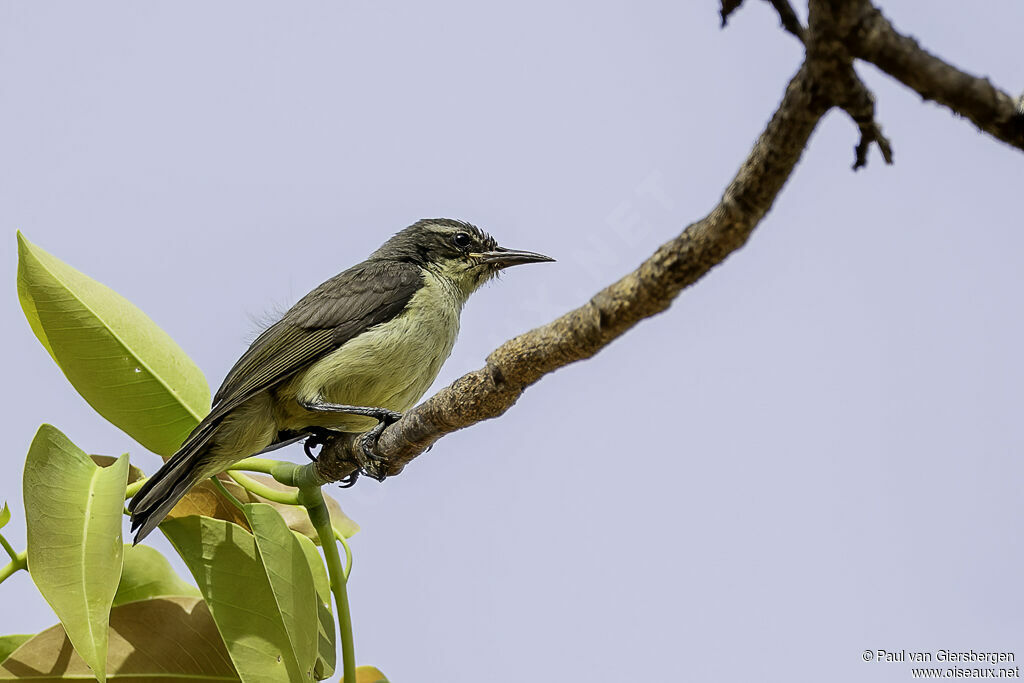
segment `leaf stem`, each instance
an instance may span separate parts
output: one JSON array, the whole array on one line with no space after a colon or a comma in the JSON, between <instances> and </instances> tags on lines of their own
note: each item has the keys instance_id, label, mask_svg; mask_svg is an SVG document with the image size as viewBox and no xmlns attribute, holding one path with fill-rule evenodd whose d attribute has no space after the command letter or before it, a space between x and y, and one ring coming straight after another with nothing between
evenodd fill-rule
<instances>
[{"instance_id":1,"label":"leaf stem","mask_svg":"<svg viewBox=\"0 0 1024 683\"><path fill-rule=\"evenodd\" d=\"M224 485L216 476L210 477L210 479L214 485L220 492L223 495L235 506L240 510L244 510L243 505Z\"/></svg>"},{"instance_id":2,"label":"leaf stem","mask_svg":"<svg viewBox=\"0 0 1024 683\"><path fill-rule=\"evenodd\" d=\"M148 481L148 477L144 477L127 485L125 493L125 500L129 499L136 495L143 485Z\"/></svg>"},{"instance_id":3,"label":"leaf stem","mask_svg":"<svg viewBox=\"0 0 1024 683\"><path fill-rule=\"evenodd\" d=\"M240 470L256 472L273 475L280 462L272 459L253 457L248 457L233 464L228 468L231 470Z\"/></svg>"},{"instance_id":4,"label":"leaf stem","mask_svg":"<svg viewBox=\"0 0 1024 683\"><path fill-rule=\"evenodd\" d=\"M282 491L274 489L239 472L230 470L226 472L235 482L248 491L273 502L288 505L301 505L297 491Z\"/></svg>"},{"instance_id":5,"label":"leaf stem","mask_svg":"<svg viewBox=\"0 0 1024 683\"><path fill-rule=\"evenodd\" d=\"M27 552L23 552L21 553L15 553L12 557L12 561L0 570L0 584L16 572L20 570L27 569Z\"/></svg>"},{"instance_id":6,"label":"leaf stem","mask_svg":"<svg viewBox=\"0 0 1024 683\"><path fill-rule=\"evenodd\" d=\"M334 534L336 540L341 543L346 555L346 562L344 570L344 575L347 583L352 568L353 558L351 549L346 539L340 530L336 527L332 527Z\"/></svg>"},{"instance_id":7,"label":"leaf stem","mask_svg":"<svg viewBox=\"0 0 1024 683\"><path fill-rule=\"evenodd\" d=\"M17 560L18 554L13 548L4 536L0 533L0 544L7 553L11 558L13 560Z\"/></svg>"},{"instance_id":8,"label":"leaf stem","mask_svg":"<svg viewBox=\"0 0 1024 683\"><path fill-rule=\"evenodd\" d=\"M330 542L336 535L331 522L329 512L319 486L309 486L300 489L300 498L320 539L330 579L330 583L337 609L337 616L341 638L344 681L356 681L354 645L350 609L347 593L347 580L342 565L336 542Z\"/></svg>"},{"instance_id":9,"label":"leaf stem","mask_svg":"<svg viewBox=\"0 0 1024 683\"><path fill-rule=\"evenodd\" d=\"M250 457L233 464L228 469L228 473L234 481L244 488L272 502L290 505L300 505L297 492L289 492L279 491L268 487L253 479L237 472L242 471L258 472L271 475L278 481L287 485L294 486L291 482L294 478L293 471L300 467L292 463L263 458ZM148 476L131 483L126 487L125 500L130 499L136 494L148 480Z\"/></svg>"}]
</instances>

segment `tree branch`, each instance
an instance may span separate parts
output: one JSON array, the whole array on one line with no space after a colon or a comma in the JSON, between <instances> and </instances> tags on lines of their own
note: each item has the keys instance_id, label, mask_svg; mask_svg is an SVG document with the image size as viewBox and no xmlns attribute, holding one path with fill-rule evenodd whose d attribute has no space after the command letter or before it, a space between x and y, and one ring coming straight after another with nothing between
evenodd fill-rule
<instances>
[{"instance_id":1,"label":"tree branch","mask_svg":"<svg viewBox=\"0 0 1024 683\"><path fill-rule=\"evenodd\" d=\"M721 0L720 14L721 18L721 27L724 28L727 24L729 16L742 5L743 0Z\"/></svg>"},{"instance_id":2,"label":"tree branch","mask_svg":"<svg viewBox=\"0 0 1024 683\"><path fill-rule=\"evenodd\" d=\"M462 377L410 411L381 435L377 453L387 461L392 476L444 435L505 413L516 401L525 389L543 376L569 364L592 356L640 321L666 310L681 290L695 282L743 245L769 209L796 165L815 126L830 106L813 82L810 71L805 64L791 80L780 105L716 207L706 217L688 226L680 235L663 245L636 270L596 294L589 302L551 322L502 344L488 356L485 366ZM354 469L355 438L346 434L325 445L318 461L319 474L326 481L338 481Z\"/></svg>"},{"instance_id":3,"label":"tree branch","mask_svg":"<svg viewBox=\"0 0 1024 683\"><path fill-rule=\"evenodd\" d=\"M861 130L854 169L864 165L870 143L877 143L887 163L892 162L892 149L874 119L874 98L853 69L854 58L865 58L916 90L964 115L994 136L1024 150L1024 130L1012 99L983 80L966 75L920 49L914 41L898 34L868 0L809 0L809 26L799 34L786 24L792 9L786 1L770 2L777 8L787 29L806 45L806 59L789 84L774 115L713 211L657 250L633 272L596 294L589 302L551 322L504 343L488 356L485 367L467 374L411 410L382 433L377 450L392 476L444 435L505 413L518 399L525 389L552 371L594 355L641 320L667 310L676 296L745 244L789 178L819 120L833 105L848 112ZM326 443L315 468L321 481L339 481L356 470L357 435L345 434ZM723 22L743 0L721 0Z\"/></svg>"},{"instance_id":4,"label":"tree branch","mask_svg":"<svg viewBox=\"0 0 1024 683\"><path fill-rule=\"evenodd\" d=\"M823 37L833 40L828 50L833 57L834 66L838 66L833 76L839 78L833 90L837 97L836 104L845 110L859 128L860 138L855 150L854 171L867 165L867 156L872 143L877 144L885 162L890 165L894 162L891 142L883 134L880 126L875 119L874 97L853 69L853 59L842 45L841 35L848 31L848 22L840 21L838 15L827 5L813 9L818 33L816 45L824 44ZM788 0L767 0L776 10L784 28L806 46L808 30L803 27ZM740 3L722 2L723 26L729 14L737 9Z\"/></svg>"},{"instance_id":5,"label":"tree branch","mask_svg":"<svg viewBox=\"0 0 1024 683\"><path fill-rule=\"evenodd\" d=\"M877 144L885 162L889 165L893 163L892 143L883 135L880 125L875 121L875 98L854 69L854 58L845 44L847 37L856 25L858 15L855 8L843 0L809 0L810 20L808 34L813 38L807 49L810 55L818 57L812 62L818 70L818 80L827 86L835 105L843 109L859 128L860 138L855 150L854 171L867 165L867 155L872 143Z\"/></svg>"},{"instance_id":6,"label":"tree branch","mask_svg":"<svg viewBox=\"0 0 1024 683\"><path fill-rule=\"evenodd\" d=\"M972 121L979 129L1008 144L1024 151L1024 118L1017 110L1013 97L996 87L986 78L978 78L960 70L924 50L915 39L899 34L889 21L868 0L856 0L855 4L859 13L859 26L850 34L849 45L854 56L870 62L917 92L926 100L933 100Z\"/></svg>"},{"instance_id":7,"label":"tree branch","mask_svg":"<svg viewBox=\"0 0 1024 683\"><path fill-rule=\"evenodd\" d=\"M784 29L796 37L802 42L806 42L806 31L788 0L767 0L776 10L779 15L781 23Z\"/></svg>"}]
</instances>

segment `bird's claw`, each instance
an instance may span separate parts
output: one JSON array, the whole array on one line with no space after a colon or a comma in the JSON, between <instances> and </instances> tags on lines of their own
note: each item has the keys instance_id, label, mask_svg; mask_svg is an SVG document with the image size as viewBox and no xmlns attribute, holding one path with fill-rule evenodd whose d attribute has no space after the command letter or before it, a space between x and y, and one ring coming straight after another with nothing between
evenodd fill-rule
<instances>
[{"instance_id":1,"label":"bird's claw","mask_svg":"<svg viewBox=\"0 0 1024 683\"><path fill-rule=\"evenodd\" d=\"M313 453L317 449L322 449L325 444L328 437L328 430L317 430L312 432L308 435L303 443L303 449L308 458L315 463L318 459L320 453ZM361 472L357 469L341 479L338 483L340 488L350 488L356 484Z\"/></svg>"},{"instance_id":2,"label":"bird's claw","mask_svg":"<svg viewBox=\"0 0 1024 683\"><path fill-rule=\"evenodd\" d=\"M323 429L310 430L310 434L306 438L303 443L303 449L306 455L311 461L316 462L320 453L314 453L314 450L321 449L325 444L329 434L329 430Z\"/></svg>"},{"instance_id":3,"label":"bird's claw","mask_svg":"<svg viewBox=\"0 0 1024 683\"><path fill-rule=\"evenodd\" d=\"M362 456L359 460L360 472L380 482L384 481L388 475L388 463L375 451L381 434L386 428L400 419L403 415L397 412L381 409L380 413L374 416L378 419L378 424L371 430L363 434L359 441L360 450Z\"/></svg>"},{"instance_id":4,"label":"bird's claw","mask_svg":"<svg viewBox=\"0 0 1024 683\"><path fill-rule=\"evenodd\" d=\"M383 482L386 478L388 469L387 464L383 459L374 452L375 443L366 434L360 440L361 457L359 459L359 471L363 474L374 479L379 482Z\"/></svg>"},{"instance_id":5,"label":"bird's claw","mask_svg":"<svg viewBox=\"0 0 1024 683\"><path fill-rule=\"evenodd\" d=\"M358 469L353 471L340 480L338 483L339 488L345 489L350 488L355 485L360 475L360 471Z\"/></svg>"}]
</instances>

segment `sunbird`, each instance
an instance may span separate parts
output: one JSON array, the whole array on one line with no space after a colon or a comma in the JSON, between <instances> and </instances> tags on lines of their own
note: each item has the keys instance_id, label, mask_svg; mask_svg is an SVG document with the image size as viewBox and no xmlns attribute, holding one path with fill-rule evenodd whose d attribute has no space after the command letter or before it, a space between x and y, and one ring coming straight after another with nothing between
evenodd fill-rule
<instances>
[{"instance_id":1,"label":"sunbird","mask_svg":"<svg viewBox=\"0 0 1024 683\"><path fill-rule=\"evenodd\" d=\"M459 330L461 308L472 293L508 266L555 260L542 254L500 247L492 237L470 223L444 218L421 220L394 235L364 261L327 280L298 301L280 319L261 333L232 367L214 397L211 411L194 429L174 455L142 486L129 505L136 544L150 533L194 484L225 470L234 462L299 440L322 441L329 432L363 433L361 471L379 479L373 448L381 432L415 404L430 387L451 352Z\"/></svg>"}]
</instances>

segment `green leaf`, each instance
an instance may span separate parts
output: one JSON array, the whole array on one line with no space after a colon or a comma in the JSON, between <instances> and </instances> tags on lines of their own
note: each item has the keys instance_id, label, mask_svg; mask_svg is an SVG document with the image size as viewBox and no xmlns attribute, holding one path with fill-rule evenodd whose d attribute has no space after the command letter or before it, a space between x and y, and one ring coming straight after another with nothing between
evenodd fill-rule
<instances>
[{"instance_id":1,"label":"green leaf","mask_svg":"<svg viewBox=\"0 0 1024 683\"><path fill-rule=\"evenodd\" d=\"M138 601L115 607L110 613L110 645L106 661L109 681L140 683L144 681L194 682L199 681L239 681L206 604L200 598L179 597ZM74 680L81 681L91 679L91 672L82 659L73 651L60 624L31 638L0 664L0 680L26 680L42 683Z\"/></svg>"},{"instance_id":2,"label":"green leaf","mask_svg":"<svg viewBox=\"0 0 1024 683\"><path fill-rule=\"evenodd\" d=\"M336 629L331 607L331 598L329 578L323 559L312 540L306 536L294 531L310 566L318 598L317 612L318 620L318 635L317 658L313 673L319 681L332 675L336 666Z\"/></svg>"},{"instance_id":3,"label":"green leaf","mask_svg":"<svg viewBox=\"0 0 1024 683\"><path fill-rule=\"evenodd\" d=\"M245 514L250 524L267 578L301 671L312 671L317 655L317 642L318 622L316 606L319 600L310 565L298 539L287 526L279 513L269 504L251 503L243 506Z\"/></svg>"},{"instance_id":4,"label":"green leaf","mask_svg":"<svg viewBox=\"0 0 1024 683\"><path fill-rule=\"evenodd\" d=\"M269 514L258 511L249 521L257 526L260 541L237 524L206 517L190 516L166 521L159 526L188 566L209 606L236 669L244 681L312 680L316 655L317 630L316 595L310 568L299 543L279 518L271 520ZM251 504L250 509L268 507ZM288 597L289 592L303 597Z\"/></svg>"},{"instance_id":5,"label":"green leaf","mask_svg":"<svg viewBox=\"0 0 1024 683\"><path fill-rule=\"evenodd\" d=\"M104 680L108 640L107 627L109 614L122 569L121 518L129 464L125 455L109 467L99 467L57 429L49 425L42 425L32 443L26 461L23 482L27 529L27 561L31 577L64 626L75 649L93 670L100 681Z\"/></svg>"},{"instance_id":6,"label":"green leaf","mask_svg":"<svg viewBox=\"0 0 1024 683\"><path fill-rule=\"evenodd\" d=\"M18 647L33 637L31 634L19 634L17 635L0 636L0 663L7 659Z\"/></svg>"},{"instance_id":7,"label":"green leaf","mask_svg":"<svg viewBox=\"0 0 1024 683\"><path fill-rule=\"evenodd\" d=\"M198 589L185 581L175 572L166 558L157 550L149 546L142 545L136 546L124 545L123 569L113 602L114 606L135 601L164 596L182 596L197 597L201 595Z\"/></svg>"},{"instance_id":8,"label":"green leaf","mask_svg":"<svg viewBox=\"0 0 1024 683\"><path fill-rule=\"evenodd\" d=\"M114 291L88 277L32 244L19 233L18 293L22 308L33 331L75 388L97 412L153 452L166 456L173 453L210 407L210 392L204 376L178 345L145 314Z\"/></svg>"},{"instance_id":9,"label":"green leaf","mask_svg":"<svg viewBox=\"0 0 1024 683\"><path fill-rule=\"evenodd\" d=\"M0 530L8 523L11 518L11 514L8 506L6 501L3 506L2 510L0 510Z\"/></svg>"}]
</instances>

